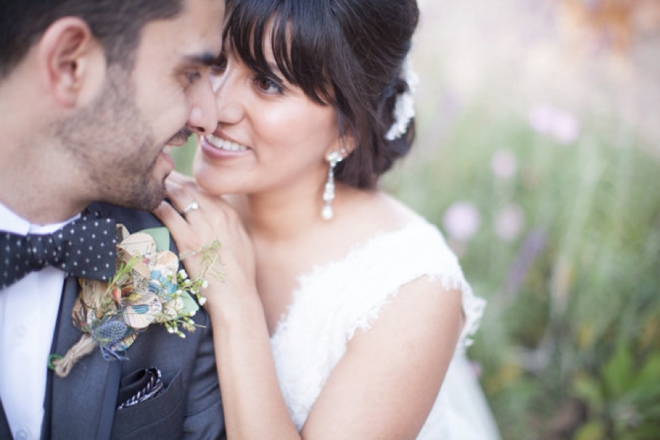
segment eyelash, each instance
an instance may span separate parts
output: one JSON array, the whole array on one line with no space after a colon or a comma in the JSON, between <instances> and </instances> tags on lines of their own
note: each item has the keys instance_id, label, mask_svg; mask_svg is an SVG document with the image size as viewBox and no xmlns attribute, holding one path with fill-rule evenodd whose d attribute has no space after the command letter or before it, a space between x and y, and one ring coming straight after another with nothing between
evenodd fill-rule
<instances>
[{"instance_id":1,"label":"eyelash","mask_svg":"<svg viewBox=\"0 0 660 440\"><path fill-rule=\"evenodd\" d=\"M259 75L254 78L255 85L262 93L279 95L284 93L284 88L275 80L271 78L264 76ZM272 88L275 90L270 90Z\"/></svg>"},{"instance_id":2,"label":"eyelash","mask_svg":"<svg viewBox=\"0 0 660 440\"><path fill-rule=\"evenodd\" d=\"M255 77L253 79L253 83L258 90L262 93L270 95L280 95L284 94L285 89L278 80L263 74L255 73ZM218 76L224 75L227 67L227 59L225 56L221 56L214 65L211 66L211 75Z\"/></svg>"}]
</instances>

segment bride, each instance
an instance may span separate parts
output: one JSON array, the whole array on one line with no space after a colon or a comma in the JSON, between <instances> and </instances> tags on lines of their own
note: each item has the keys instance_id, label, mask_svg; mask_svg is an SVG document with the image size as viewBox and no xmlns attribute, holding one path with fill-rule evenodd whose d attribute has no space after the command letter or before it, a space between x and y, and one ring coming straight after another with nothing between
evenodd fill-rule
<instances>
[{"instance_id":1,"label":"bride","mask_svg":"<svg viewBox=\"0 0 660 440\"><path fill-rule=\"evenodd\" d=\"M233 439L495 439L499 437L485 400L463 352L476 328L485 302L474 296L440 231L377 187L378 178L409 151L414 134L411 99L413 80L406 62L419 12L415 0L229 0L223 61L214 74L219 121L215 133L201 138L194 166L195 181L176 175L168 180L169 203L163 203L155 212L170 229L190 274L201 273L204 263L200 248L216 239L221 240L221 279L211 277L205 294L212 323L228 438Z\"/></svg>"}]
</instances>

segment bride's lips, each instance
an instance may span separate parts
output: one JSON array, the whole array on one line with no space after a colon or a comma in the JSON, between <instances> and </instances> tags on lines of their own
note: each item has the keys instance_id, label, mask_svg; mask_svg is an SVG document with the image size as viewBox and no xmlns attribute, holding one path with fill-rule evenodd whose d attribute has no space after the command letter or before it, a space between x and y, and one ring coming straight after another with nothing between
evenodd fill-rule
<instances>
[{"instance_id":1,"label":"bride's lips","mask_svg":"<svg viewBox=\"0 0 660 440\"><path fill-rule=\"evenodd\" d=\"M213 135L202 136L200 141L202 152L212 158L221 159L234 158L244 155L249 149L248 147L230 138L222 133L216 133Z\"/></svg>"}]
</instances>

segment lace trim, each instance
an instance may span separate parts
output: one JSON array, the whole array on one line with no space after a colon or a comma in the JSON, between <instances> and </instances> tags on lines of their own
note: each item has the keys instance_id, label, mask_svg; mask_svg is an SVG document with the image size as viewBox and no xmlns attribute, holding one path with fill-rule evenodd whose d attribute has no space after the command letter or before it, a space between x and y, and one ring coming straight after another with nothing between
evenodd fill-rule
<instances>
[{"instance_id":1,"label":"lace trim","mask_svg":"<svg viewBox=\"0 0 660 440\"><path fill-rule=\"evenodd\" d=\"M298 301L299 297L304 295L308 290L314 290L314 282L321 278L332 278L332 273L342 273L345 269L360 266L359 262L364 261L364 254L368 254L376 244L384 240L395 241L397 237L404 237L414 232L419 228L439 242L434 250L427 240L423 242L431 253L442 256L445 263L449 263L449 267L438 263L434 269L425 271L420 267L419 273L398 285L394 290L390 291L368 309L365 315L357 321L354 327L348 330L348 340L353 337L355 330L368 330L378 317L380 309L398 294L400 287L418 278L425 276L432 281L440 281L445 289L457 289L462 291L462 306L465 317L465 323L456 348L463 350L473 344L472 337L479 328L482 316L487 302L482 298L475 296L469 284L465 279L457 258L446 243L443 235L436 227L420 217L409 222L402 227L392 231L379 231L367 240L361 243L354 245L342 259L334 260L314 266L310 272L299 275L298 282L299 286L293 294L291 303L276 325L274 336L279 332L281 326L285 326L292 309Z\"/></svg>"},{"instance_id":2,"label":"lace trim","mask_svg":"<svg viewBox=\"0 0 660 440\"><path fill-rule=\"evenodd\" d=\"M384 231L353 247L344 258L316 266L308 273L298 276L299 287L293 294L291 303L277 325L271 341L279 381L289 412L298 429L303 426L310 411L328 377L345 352L348 342L357 329L368 329L378 317L381 308L399 292L400 287L413 280L422 277L440 281L445 288L459 288L462 292L462 303L466 320L455 355L471 343L469 337L477 330L485 301L474 296L470 287L464 277L456 256L449 248L437 228L420 218L395 231Z\"/></svg>"}]
</instances>

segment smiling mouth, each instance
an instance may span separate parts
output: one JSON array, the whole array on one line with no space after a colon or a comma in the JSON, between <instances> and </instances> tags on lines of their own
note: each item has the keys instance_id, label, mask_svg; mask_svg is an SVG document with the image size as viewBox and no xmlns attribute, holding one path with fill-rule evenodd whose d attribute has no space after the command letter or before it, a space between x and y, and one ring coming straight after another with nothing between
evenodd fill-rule
<instances>
[{"instance_id":1,"label":"smiling mouth","mask_svg":"<svg viewBox=\"0 0 660 440\"><path fill-rule=\"evenodd\" d=\"M209 134L206 138L207 142L213 147L224 151L239 152L248 150L248 147L242 145L235 142L220 138Z\"/></svg>"}]
</instances>

